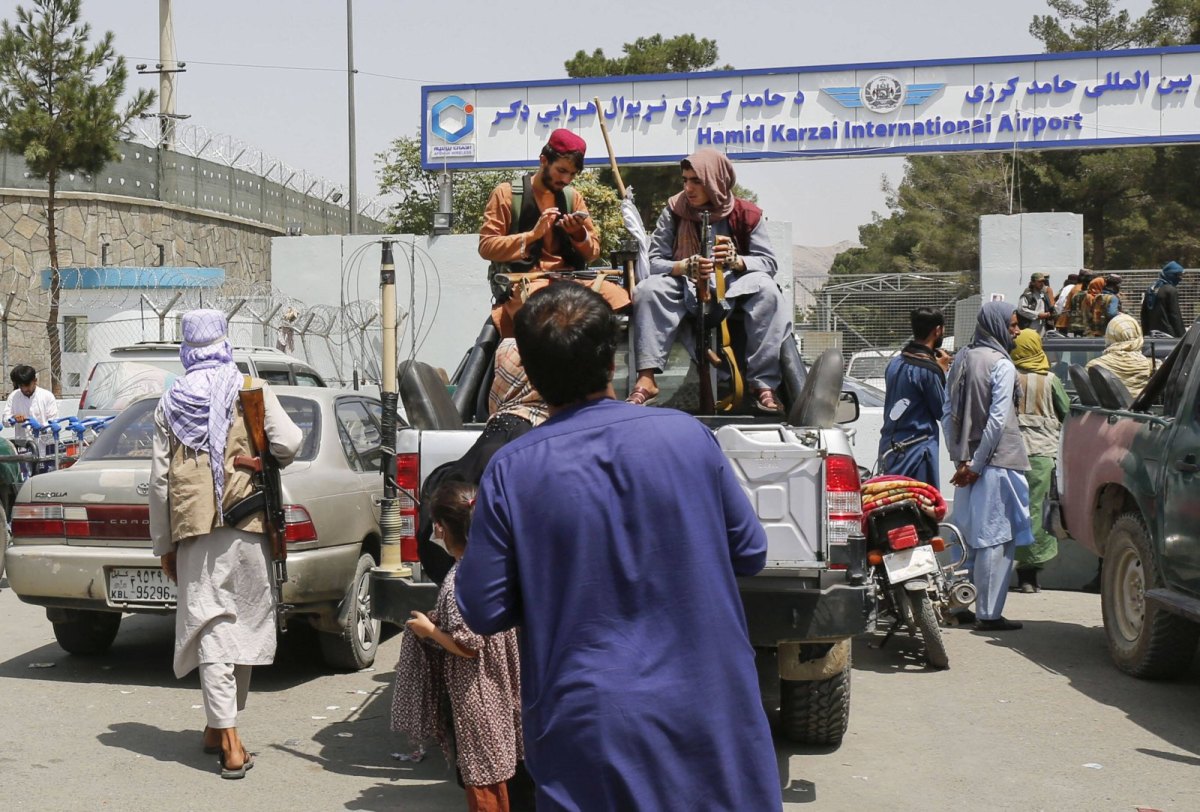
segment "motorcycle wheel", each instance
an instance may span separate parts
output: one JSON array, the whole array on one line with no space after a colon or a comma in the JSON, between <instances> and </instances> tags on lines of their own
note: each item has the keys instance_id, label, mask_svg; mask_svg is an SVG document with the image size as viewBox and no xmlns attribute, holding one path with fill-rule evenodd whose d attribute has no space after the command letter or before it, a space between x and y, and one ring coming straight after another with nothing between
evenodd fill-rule
<instances>
[{"instance_id":1,"label":"motorcycle wheel","mask_svg":"<svg viewBox=\"0 0 1200 812\"><path fill-rule=\"evenodd\" d=\"M949 669L949 659L942 637L936 613L931 599L928 593L920 593L911 593L906 596L912 609L918 631L919 631L925 648L926 658L930 667L938 669Z\"/></svg>"}]
</instances>

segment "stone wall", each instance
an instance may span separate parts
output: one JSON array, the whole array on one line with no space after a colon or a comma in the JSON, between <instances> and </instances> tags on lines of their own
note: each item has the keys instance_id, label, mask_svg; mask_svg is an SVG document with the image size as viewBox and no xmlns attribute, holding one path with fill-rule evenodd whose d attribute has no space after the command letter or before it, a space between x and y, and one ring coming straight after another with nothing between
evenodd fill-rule
<instances>
[{"instance_id":1,"label":"stone wall","mask_svg":"<svg viewBox=\"0 0 1200 812\"><path fill-rule=\"evenodd\" d=\"M165 267L219 267L226 271L228 282L267 283L270 279L271 238L282 233L280 229L194 209L112 195L65 193L58 198L57 220L59 267L90 267L102 265L103 244L108 243L107 264L115 266L158 266L160 243ZM29 363L39 369L41 383L48 386L50 357L44 324L48 313L49 292L41 288L40 272L50 267L46 223L46 193L35 190L0 189L0 306L15 291L8 327L8 364ZM11 389L6 368L0 381L0 392Z\"/></svg>"}]
</instances>

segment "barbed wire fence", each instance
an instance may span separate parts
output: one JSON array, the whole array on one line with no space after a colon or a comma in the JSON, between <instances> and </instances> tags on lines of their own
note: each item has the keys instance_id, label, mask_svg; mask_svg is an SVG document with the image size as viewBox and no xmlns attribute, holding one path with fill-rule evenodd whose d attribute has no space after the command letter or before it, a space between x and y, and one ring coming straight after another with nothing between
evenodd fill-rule
<instances>
[{"instance_id":1,"label":"barbed wire fence","mask_svg":"<svg viewBox=\"0 0 1200 812\"><path fill-rule=\"evenodd\" d=\"M354 382L378 382L381 375L378 302L371 300L348 301L345 305L308 304L263 282L232 279L213 286L210 278L181 269L164 275L161 268L112 268L113 276L106 281L138 285L134 287L86 287L64 272L64 285L60 294L59 345L52 348L45 329L51 294L38 280L12 267L0 271L0 347L4 368L3 390L6 396L12 387L7 373L17 364L29 364L38 370L40 383L48 386L52 361L58 361L62 370L62 395L65 399L82 393L92 364L107 357L113 348L142 342L179 341L182 314L197 308L219 309L229 317L231 342L236 346L273 347L314 367L331 386L349 386Z\"/></svg>"}]
</instances>

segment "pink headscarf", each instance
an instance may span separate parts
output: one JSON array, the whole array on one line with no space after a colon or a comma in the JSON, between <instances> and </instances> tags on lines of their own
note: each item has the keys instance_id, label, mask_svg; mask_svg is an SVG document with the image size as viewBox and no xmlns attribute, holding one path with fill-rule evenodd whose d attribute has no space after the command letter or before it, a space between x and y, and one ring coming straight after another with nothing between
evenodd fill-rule
<instances>
[{"instance_id":1,"label":"pink headscarf","mask_svg":"<svg viewBox=\"0 0 1200 812\"><path fill-rule=\"evenodd\" d=\"M681 166L692 169L698 176L708 195L709 205L701 209L692 207L683 191L669 198L668 207L680 220L695 223L700 222L702 211L708 211L713 222L727 218L734 209L735 201L733 190L736 183L736 175L732 162L722 153L709 147L697 151L682 161ZM697 229L684 227L677 229L674 259L683 259L699 253L701 248Z\"/></svg>"}]
</instances>

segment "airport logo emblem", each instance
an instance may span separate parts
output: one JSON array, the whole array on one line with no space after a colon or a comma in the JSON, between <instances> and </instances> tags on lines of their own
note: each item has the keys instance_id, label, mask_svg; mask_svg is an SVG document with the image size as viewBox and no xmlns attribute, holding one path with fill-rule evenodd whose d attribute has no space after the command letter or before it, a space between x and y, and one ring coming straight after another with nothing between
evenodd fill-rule
<instances>
[{"instance_id":1,"label":"airport logo emblem","mask_svg":"<svg viewBox=\"0 0 1200 812\"><path fill-rule=\"evenodd\" d=\"M852 109L865 107L869 111L881 114L891 113L903 106L919 106L946 86L941 83L915 84L904 85L897 77L887 74L880 74L871 78L861 87L846 87L824 88L821 91L844 107Z\"/></svg>"}]
</instances>

